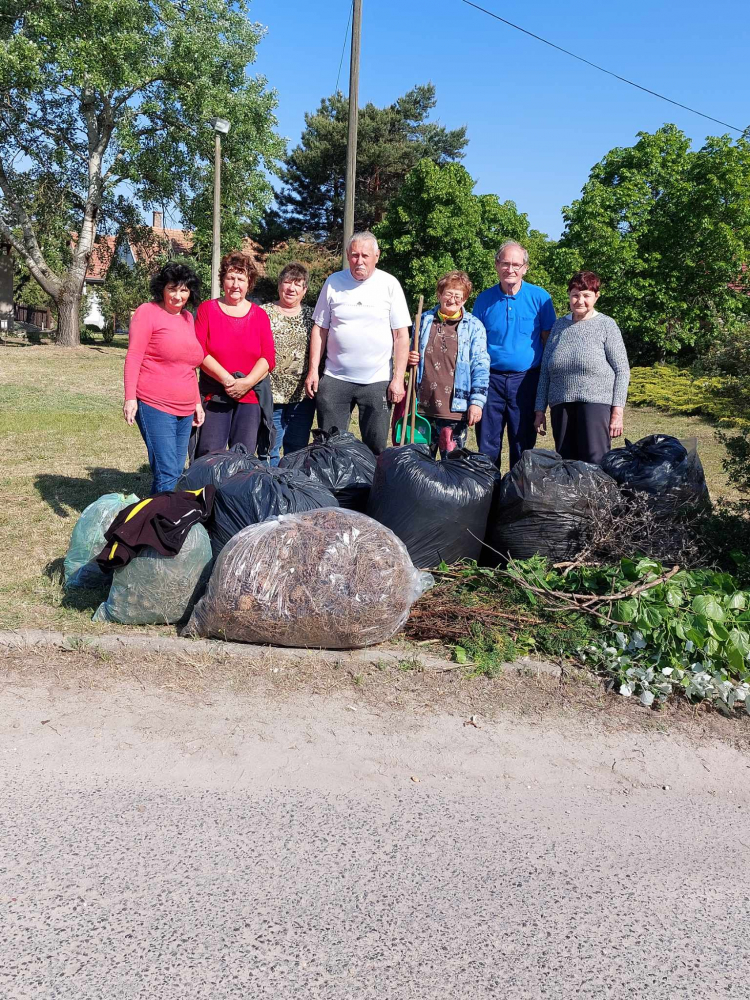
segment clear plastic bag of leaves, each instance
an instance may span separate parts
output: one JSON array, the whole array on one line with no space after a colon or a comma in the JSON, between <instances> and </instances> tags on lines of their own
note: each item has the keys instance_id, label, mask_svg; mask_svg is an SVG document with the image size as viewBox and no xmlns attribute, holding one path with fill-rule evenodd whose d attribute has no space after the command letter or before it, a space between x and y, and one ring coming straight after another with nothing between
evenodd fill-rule
<instances>
[{"instance_id":1,"label":"clear plastic bag of leaves","mask_svg":"<svg viewBox=\"0 0 750 1000\"><path fill-rule=\"evenodd\" d=\"M486 541L494 552L487 553L487 562L494 563L497 559L497 553L517 559L527 559L538 553L548 557L552 563L573 559L579 552L585 541L587 528L594 514L597 496L605 490L617 497L617 487L612 478L596 465L580 461L566 460L554 451L542 449L526 450L521 458L503 478L489 519Z\"/></svg>"},{"instance_id":2,"label":"clear plastic bag of leaves","mask_svg":"<svg viewBox=\"0 0 750 1000\"><path fill-rule=\"evenodd\" d=\"M174 556L164 556L151 547L145 547L125 566L114 571L108 599L94 613L92 620L133 624L173 624L186 619L204 590L211 571L212 555L210 539L204 526L196 523L190 530L179 552Z\"/></svg>"},{"instance_id":3,"label":"clear plastic bag of leaves","mask_svg":"<svg viewBox=\"0 0 750 1000\"><path fill-rule=\"evenodd\" d=\"M376 644L391 638L403 626L413 602L434 583L432 576L415 568L403 543L388 529L362 514L337 507L281 516L243 529L227 542L215 564L206 593L196 606L185 634L262 644L347 650Z\"/></svg>"},{"instance_id":4,"label":"clear plastic bag of leaves","mask_svg":"<svg viewBox=\"0 0 750 1000\"><path fill-rule=\"evenodd\" d=\"M121 493L109 493L100 497L86 507L74 526L68 550L64 560L64 576L66 588L96 588L108 585L112 575L102 571L96 562L96 557L106 545L105 533L119 512L124 508L140 500L134 493L127 496Z\"/></svg>"}]
</instances>

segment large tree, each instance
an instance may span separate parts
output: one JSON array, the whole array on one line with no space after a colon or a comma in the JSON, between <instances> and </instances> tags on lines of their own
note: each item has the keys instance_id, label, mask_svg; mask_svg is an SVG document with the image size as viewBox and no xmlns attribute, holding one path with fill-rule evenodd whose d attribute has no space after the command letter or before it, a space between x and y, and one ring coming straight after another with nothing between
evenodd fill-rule
<instances>
[{"instance_id":1,"label":"large tree","mask_svg":"<svg viewBox=\"0 0 750 1000\"><path fill-rule=\"evenodd\" d=\"M665 125L653 134L641 133L634 146L612 149L593 169L579 199L563 211L567 227L560 244L577 252L583 266L600 272L605 284L600 306L615 317L624 333L632 356L648 360L680 352L700 350L720 331L722 322L732 315L750 310L750 299L741 286L746 282L743 267L750 259L750 142L744 137L734 141L728 136L709 139L699 151L690 150L690 140L674 125Z\"/></svg>"},{"instance_id":2,"label":"large tree","mask_svg":"<svg viewBox=\"0 0 750 1000\"><path fill-rule=\"evenodd\" d=\"M382 219L389 201L399 189L409 171L422 159L427 158L440 165L461 158L468 141L465 127L450 130L428 118L436 103L434 85L417 86L389 106L381 108L369 103L359 110L357 163L355 197L355 229L370 228ZM318 111L305 115L305 127L299 144L288 156L281 175L283 187L277 196L278 209L270 219L269 230L273 235L310 233L321 239L339 235L343 227L343 216L348 116L348 99L339 92L321 101Z\"/></svg>"},{"instance_id":3,"label":"large tree","mask_svg":"<svg viewBox=\"0 0 750 1000\"><path fill-rule=\"evenodd\" d=\"M436 280L447 270L458 269L468 272L476 293L497 282L494 260L498 246L507 239L517 240L529 250L531 264L527 279L548 287L550 280L547 260L551 247L543 233L530 228L526 214L519 212L513 200L501 202L496 195L477 195L473 193L475 182L461 164L450 164L440 167L429 160L422 160L409 174L399 192L389 205L385 218L375 229L382 251L382 266L399 278L407 294L414 303L421 293L429 304L434 301Z\"/></svg>"},{"instance_id":4,"label":"large tree","mask_svg":"<svg viewBox=\"0 0 750 1000\"><path fill-rule=\"evenodd\" d=\"M0 234L21 256L31 275L58 306L58 343L72 345L79 339L79 309L84 280L98 231L136 222L135 199L147 208L174 202L189 221L206 216L205 193L212 179L213 134L206 121L215 115L229 119L232 128L223 145L225 199L237 217L246 218L262 213L272 191L261 168L271 168L284 149L274 132L275 95L266 89L265 80L246 74L264 29L248 20L249 0L28 0L4 0L0 25ZM58 222L74 230L65 254L48 252L48 213L41 212L35 194L42 179L55 202Z\"/></svg>"}]
</instances>

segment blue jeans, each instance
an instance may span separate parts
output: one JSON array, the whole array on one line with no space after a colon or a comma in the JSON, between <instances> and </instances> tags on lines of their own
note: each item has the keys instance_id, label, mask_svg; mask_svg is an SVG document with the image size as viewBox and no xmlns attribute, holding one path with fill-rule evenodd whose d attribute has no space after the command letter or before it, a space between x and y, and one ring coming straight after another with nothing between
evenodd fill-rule
<instances>
[{"instance_id":1,"label":"blue jeans","mask_svg":"<svg viewBox=\"0 0 750 1000\"><path fill-rule=\"evenodd\" d=\"M273 419L276 432L276 440L274 448L270 452L270 464L276 467L279 463L282 445L286 456L307 446L315 414L315 401L306 398L300 402L283 404L274 403L273 412Z\"/></svg>"},{"instance_id":2,"label":"blue jeans","mask_svg":"<svg viewBox=\"0 0 750 1000\"><path fill-rule=\"evenodd\" d=\"M534 426L535 403L540 371L539 367L523 372L502 372L491 370L488 394L481 421L476 425L478 450L487 456L499 467L504 432L507 426L510 469L519 461L524 451L535 447L536 433Z\"/></svg>"},{"instance_id":3,"label":"blue jeans","mask_svg":"<svg viewBox=\"0 0 750 1000\"><path fill-rule=\"evenodd\" d=\"M184 469L187 456L188 444L194 415L178 416L165 412L138 400L136 421L147 448L149 462L153 476L151 495L173 490Z\"/></svg>"}]
</instances>

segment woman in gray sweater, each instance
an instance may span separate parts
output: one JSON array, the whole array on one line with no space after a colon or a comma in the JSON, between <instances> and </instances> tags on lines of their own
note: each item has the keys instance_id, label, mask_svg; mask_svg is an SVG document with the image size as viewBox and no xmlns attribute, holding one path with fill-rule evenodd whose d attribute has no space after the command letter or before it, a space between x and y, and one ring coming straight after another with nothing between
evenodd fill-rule
<instances>
[{"instance_id":1,"label":"woman in gray sweater","mask_svg":"<svg viewBox=\"0 0 750 1000\"><path fill-rule=\"evenodd\" d=\"M595 306L600 294L600 279L593 271L578 271L570 280L568 288L571 313L555 322L544 350L535 407L535 430L542 435L546 434L546 407L550 405L552 428L557 452L564 458L599 463L611 446L611 439L623 434L623 413L630 376L628 359L620 330L613 319L596 311Z\"/></svg>"}]
</instances>

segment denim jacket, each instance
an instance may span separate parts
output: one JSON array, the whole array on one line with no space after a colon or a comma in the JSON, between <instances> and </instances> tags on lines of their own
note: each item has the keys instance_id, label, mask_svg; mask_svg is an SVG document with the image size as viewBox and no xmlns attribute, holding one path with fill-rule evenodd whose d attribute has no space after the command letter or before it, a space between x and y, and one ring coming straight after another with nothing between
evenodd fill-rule
<instances>
[{"instance_id":1,"label":"denim jacket","mask_svg":"<svg viewBox=\"0 0 750 1000\"><path fill-rule=\"evenodd\" d=\"M464 309L463 315L458 325L458 352L451 403L451 412L466 412L469 405L476 405L483 409L486 402L489 384L490 359L487 349L485 328L481 321ZM420 355L420 360L417 372L417 384L421 383L424 370L424 355L433 323L438 312L438 305L422 314L418 348Z\"/></svg>"}]
</instances>

